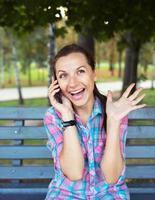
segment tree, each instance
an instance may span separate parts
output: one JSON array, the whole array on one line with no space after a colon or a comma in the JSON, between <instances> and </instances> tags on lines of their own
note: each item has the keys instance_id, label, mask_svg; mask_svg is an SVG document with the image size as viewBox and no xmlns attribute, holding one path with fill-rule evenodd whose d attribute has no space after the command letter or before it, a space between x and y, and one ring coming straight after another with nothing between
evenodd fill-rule
<instances>
[{"instance_id":1,"label":"tree","mask_svg":"<svg viewBox=\"0 0 155 200\"><path fill-rule=\"evenodd\" d=\"M80 32L84 27L89 30L89 34L93 35L95 38L105 40L112 37L116 33L120 33L124 35L124 39L126 43L127 47L126 51L125 72L123 83L123 90L125 90L128 85L132 82L137 82L137 67L139 54L142 44L149 40L154 35L155 31L155 11L154 13L155 2L152 0L148 1L144 0L138 1L121 0L107 1L83 0L76 1L70 0L68 3L68 24L74 26L76 30Z\"/></svg>"},{"instance_id":2,"label":"tree","mask_svg":"<svg viewBox=\"0 0 155 200\"><path fill-rule=\"evenodd\" d=\"M17 0L7 1L4 0L0 1L0 26L4 27L8 27L12 29L14 34L17 34L18 36L22 35L26 32L32 32L35 28L40 26L45 27L49 24L50 24L54 23L62 18L60 9L59 8L63 3L63 1L55 2L48 0L29 1L23 0L19 1ZM52 65L51 58L49 58L49 69L52 69ZM49 55L51 55L51 51L55 52L55 49L51 50L50 49ZM52 47L55 48L55 46L51 44ZM51 74L49 74L49 77L51 77ZM48 71L51 73L51 70ZM19 93L20 97L21 93Z\"/></svg>"},{"instance_id":3,"label":"tree","mask_svg":"<svg viewBox=\"0 0 155 200\"><path fill-rule=\"evenodd\" d=\"M136 1L122 0L115 0L111 1L99 0L100 1L92 0L60 0L54 1L50 0L26 1L20 1L16 0L8 1L4 0L0 2L0 26L8 26L19 32L23 32L23 30L31 31L34 27L39 26L44 26L50 23L54 23L62 18L61 12L58 8L62 6L67 8L66 14L68 19L67 18L66 24L74 27L77 32L81 33L85 32L98 40L106 40L114 36L115 33L120 33L124 35L124 39L126 42L127 48L126 53L125 72L123 84L123 90L132 82L137 82L137 67L139 54L141 46L153 36L155 32L155 14L154 9L155 5L155 1L151 0L140 0Z\"/></svg>"}]
</instances>

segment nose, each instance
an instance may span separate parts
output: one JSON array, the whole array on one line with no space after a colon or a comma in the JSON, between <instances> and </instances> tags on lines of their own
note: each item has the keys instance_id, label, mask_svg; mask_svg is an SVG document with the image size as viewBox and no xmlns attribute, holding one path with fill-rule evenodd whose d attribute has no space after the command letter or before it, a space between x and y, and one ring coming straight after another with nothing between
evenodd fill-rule
<instances>
[{"instance_id":1,"label":"nose","mask_svg":"<svg viewBox=\"0 0 155 200\"><path fill-rule=\"evenodd\" d=\"M76 76L71 76L73 77L70 77L68 85L70 86L68 87L75 88L78 84L78 80Z\"/></svg>"}]
</instances>

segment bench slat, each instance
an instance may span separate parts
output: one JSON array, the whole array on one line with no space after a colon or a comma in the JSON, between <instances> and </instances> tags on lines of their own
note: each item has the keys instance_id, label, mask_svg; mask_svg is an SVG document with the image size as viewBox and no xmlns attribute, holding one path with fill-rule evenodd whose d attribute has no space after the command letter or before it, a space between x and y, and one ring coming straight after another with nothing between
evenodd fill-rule
<instances>
[{"instance_id":1,"label":"bench slat","mask_svg":"<svg viewBox=\"0 0 155 200\"><path fill-rule=\"evenodd\" d=\"M128 126L128 131L127 138L131 139L138 138L138 139L142 138L146 139L144 138L148 138L150 139L155 138L155 126L151 126L151 125L149 126Z\"/></svg>"},{"instance_id":2,"label":"bench slat","mask_svg":"<svg viewBox=\"0 0 155 200\"><path fill-rule=\"evenodd\" d=\"M47 135L45 131L45 127L39 127L33 126L35 127L0 127L0 139L47 139Z\"/></svg>"},{"instance_id":3,"label":"bench slat","mask_svg":"<svg viewBox=\"0 0 155 200\"><path fill-rule=\"evenodd\" d=\"M155 107L145 107L147 108L143 108L135 111L130 112L128 116L129 119L134 119L139 120L137 119L141 120L145 119L146 120L155 120Z\"/></svg>"},{"instance_id":4,"label":"bench slat","mask_svg":"<svg viewBox=\"0 0 155 200\"><path fill-rule=\"evenodd\" d=\"M155 178L155 165L141 165L143 166L137 165L133 166L132 164L132 166L128 165L126 169L126 176L127 178L140 179L150 179Z\"/></svg>"},{"instance_id":5,"label":"bench slat","mask_svg":"<svg viewBox=\"0 0 155 200\"><path fill-rule=\"evenodd\" d=\"M43 119L44 117L44 115L48 108L47 107L37 108L38 107L34 108L35 107L30 108L18 107L19 108L14 107L10 107L2 108L1 106L0 111L0 113L4 113L1 115L0 114L0 119L6 119L10 120L15 119L22 119L20 120L29 119ZM132 111L129 115L129 119L144 119L148 120L155 119L155 108L153 107L146 107L148 108L144 108L134 111Z\"/></svg>"},{"instance_id":6,"label":"bench slat","mask_svg":"<svg viewBox=\"0 0 155 200\"><path fill-rule=\"evenodd\" d=\"M33 194L31 193L35 194L42 193L46 193L47 192L47 188L43 188L39 187L41 188L0 188L0 194L11 194L9 193L14 194L18 194L16 193L25 194Z\"/></svg>"},{"instance_id":7,"label":"bench slat","mask_svg":"<svg viewBox=\"0 0 155 200\"><path fill-rule=\"evenodd\" d=\"M46 111L47 109L46 107L38 108L36 107L35 109L34 107L30 108L18 107L20 108L12 107L8 107L4 108L0 107L0 119L5 120L34 120L43 119Z\"/></svg>"},{"instance_id":8,"label":"bench slat","mask_svg":"<svg viewBox=\"0 0 155 200\"><path fill-rule=\"evenodd\" d=\"M33 127L0 127L0 139L37 139L47 139L47 135L45 131L45 126L39 127L31 126ZM129 125L128 130L127 138L147 138L155 138L155 126L130 126Z\"/></svg>"},{"instance_id":9,"label":"bench slat","mask_svg":"<svg viewBox=\"0 0 155 200\"><path fill-rule=\"evenodd\" d=\"M51 158L51 154L47 147L45 146L41 146L38 145L34 146L0 146L0 159L31 159L36 158L40 159L43 158L48 159L46 158ZM127 146L126 149L126 158L130 159L131 158L155 158L155 146Z\"/></svg>"},{"instance_id":10,"label":"bench slat","mask_svg":"<svg viewBox=\"0 0 155 200\"><path fill-rule=\"evenodd\" d=\"M54 170L52 166L48 167L30 166L12 167L8 167L4 166L6 167L0 167L1 175L0 174L0 179L51 179L54 175ZM132 166L128 165L126 170L127 178L144 179L146 179L155 178L155 167L154 165L138 166Z\"/></svg>"},{"instance_id":11,"label":"bench slat","mask_svg":"<svg viewBox=\"0 0 155 200\"><path fill-rule=\"evenodd\" d=\"M0 179L51 179L54 175L54 170L52 166L20 166L15 167L13 166L9 167L7 166L1 167L0 165L0 170L1 174L0 175Z\"/></svg>"},{"instance_id":12,"label":"bench slat","mask_svg":"<svg viewBox=\"0 0 155 200\"><path fill-rule=\"evenodd\" d=\"M155 146L148 145L144 146L145 145L141 146L143 145L139 146L127 146L126 149L126 158L155 158Z\"/></svg>"},{"instance_id":13,"label":"bench slat","mask_svg":"<svg viewBox=\"0 0 155 200\"><path fill-rule=\"evenodd\" d=\"M16 193L25 194L32 194L30 193L36 194L41 193L45 193L47 192L47 188L0 188L0 194L18 194ZM129 191L132 193L147 193L145 194L150 193L155 193L155 189L153 188L129 188Z\"/></svg>"},{"instance_id":14,"label":"bench slat","mask_svg":"<svg viewBox=\"0 0 155 200\"><path fill-rule=\"evenodd\" d=\"M38 145L34 146L0 146L0 159L34 159L32 158L39 159L44 159L51 158L51 154L47 147L45 146L41 146Z\"/></svg>"}]
</instances>

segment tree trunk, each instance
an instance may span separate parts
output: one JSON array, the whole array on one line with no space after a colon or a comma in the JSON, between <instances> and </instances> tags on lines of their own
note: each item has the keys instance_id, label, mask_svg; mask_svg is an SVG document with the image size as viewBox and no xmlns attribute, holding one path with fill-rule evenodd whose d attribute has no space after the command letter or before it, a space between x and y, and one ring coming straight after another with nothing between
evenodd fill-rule
<instances>
[{"instance_id":1,"label":"tree trunk","mask_svg":"<svg viewBox=\"0 0 155 200\"><path fill-rule=\"evenodd\" d=\"M56 44L55 39L56 41L55 34L55 28L56 30L55 24L51 24L50 22L49 27L49 33L48 38L49 36L48 47L48 87L49 87L52 81L53 69L53 61L55 56ZM50 102L48 98L48 105L50 105Z\"/></svg>"},{"instance_id":2,"label":"tree trunk","mask_svg":"<svg viewBox=\"0 0 155 200\"><path fill-rule=\"evenodd\" d=\"M27 68L28 72L28 85L31 86L32 86L32 82L31 73L31 64L32 63L28 62L28 70Z\"/></svg>"},{"instance_id":3,"label":"tree trunk","mask_svg":"<svg viewBox=\"0 0 155 200\"><path fill-rule=\"evenodd\" d=\"M91 54L94 59L95 57L95 43L94 39L92 35L87 35L89 34L85 35L81 33L79 35L79 39L78 44L82 47L88 51L88 53L90 53Z\"/></svg>"},{"instance_id":4,"label":"tree trunk","mask_svg":"<svg viewBox=\"0 0 155 200\"><path fill-rule=\"evenodd\" d=\"M143 68L144 66L144 75L147 79L147 74L148 64L149 63L145 62Z\"/></svg>"},{"instance_id":5,"label":"tree trunk","mask_svg":"<svg viewBox=\"0 0 155 200\"><path fill-rule=\"evenodd\" d=\"M115 40L113 37L110 42L109 49L110 47L109 51L110 49L109 60L109 71L111 76L114 76L114 58L115 44Z\"/></svg>"},{"instance_id":6,"label":"tree trunk","mask_svg":"<svg viewBox=\"0 0 155 200\"><path fill-rule=\"evenodd\" d=\"M15 39L12 35L12 52L13 64L15 72L16 83L17 91L18 89L19 99L19 104L22 104L20 105L24 104L24 100L23 100L21 88L20 79L19 70L17 64L17 54L15 44Z\"/></svg>"},{"instance_id":7,"label":"tree trunk","mask_svg":"<svg viewBox=\"0 0 155 200\"><path fill-rule=\"evenodd\" d=\"M1 73L0 80L0 85L2 89L4 86L5 75L4 72L5 74L4 63L4 51L1 40L0 43L0 58L1 56L0 65L1 71L0 75Z\"/></svg>"},{"instance_id":8,"label":"tree trunk","mask_svg":"<svg viewBox=\"0 0 155 200\"><path fill-rule=\"evenodd\" d=\"M137 69L139 56L140 46L141 46L139 41L135 39L131 33L128 33L126 36L127 44L128 42L128 47L126 49L126 55L125 66L123 82L123 87L122 92L126 90L125 89L132 83L135 83L135 85L132 91L130 92L132 93L136 90L137 76Z\"/></svg>"},{"instance_id":9,"label":"tree trunk","mask_svg":"<svg viewBox=\"0 0 155 200\"><path fill-rule=\"evenodd\" d=\"M109 68L110 76L114 76L114 67L113 58L113 54L111 54L109 60Z\"/></svg>"},{"instance_id":10,"label":"tree trunk","mask_svg":"<svg viewBox=\"0 0 155 200\"><path fill-rule=\"evenodd\" d=\"M118 77L121 78L122 76L122 51L119 51L119 53L118 57L119 55L118 60L119 67L118 72Z\"/></svg>"}]
</instances>

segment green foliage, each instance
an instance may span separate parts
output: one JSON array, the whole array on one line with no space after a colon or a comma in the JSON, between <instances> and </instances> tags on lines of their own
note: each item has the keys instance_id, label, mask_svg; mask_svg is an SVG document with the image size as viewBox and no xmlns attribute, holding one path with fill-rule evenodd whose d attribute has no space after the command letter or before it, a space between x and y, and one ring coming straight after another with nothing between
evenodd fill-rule
<instances>
[{"instance_id":1,"label":"green foliage","mask_svg":"<svg viewBox=\"0 0 155 200\"><path fill-rule=\"evenodd\" d=\"M155 6L155 1L149 1L143 0L139 1L119 0L108 1L84 0L77 1L75 0L68 0L68 10L67 14L68 16L68 20L67 25L74 25L75 29L80 32L86 30L91 34L97 38L106 39L113 36L115 32L120 32L129 31L133 33L133 35L141 41L145 41L149 39L153 35L155 31L155 22L154 24L155 16L154 8Z\"/></svg>"},{"instance_id":2,"label":"green foliage","mask_svg":"<svg viewBox=\"0 0 155 200\"><path fill-rule=\"evenodd\" d=\"M1 0L0 3L0 26L5 27L11 27L16 33L21 34L25 33L26 32L31 32L35 27L42 26L47 26L48 23L53 23L61 19L61 14L59 9L57 9L61 4L62 6L62 1L61 1L43 0L45 1L39 0L36 1L32 0L10 0L12 1ZM56 14L59 14L59 17L56 17Z\"/></svg>"}]
</instances>

